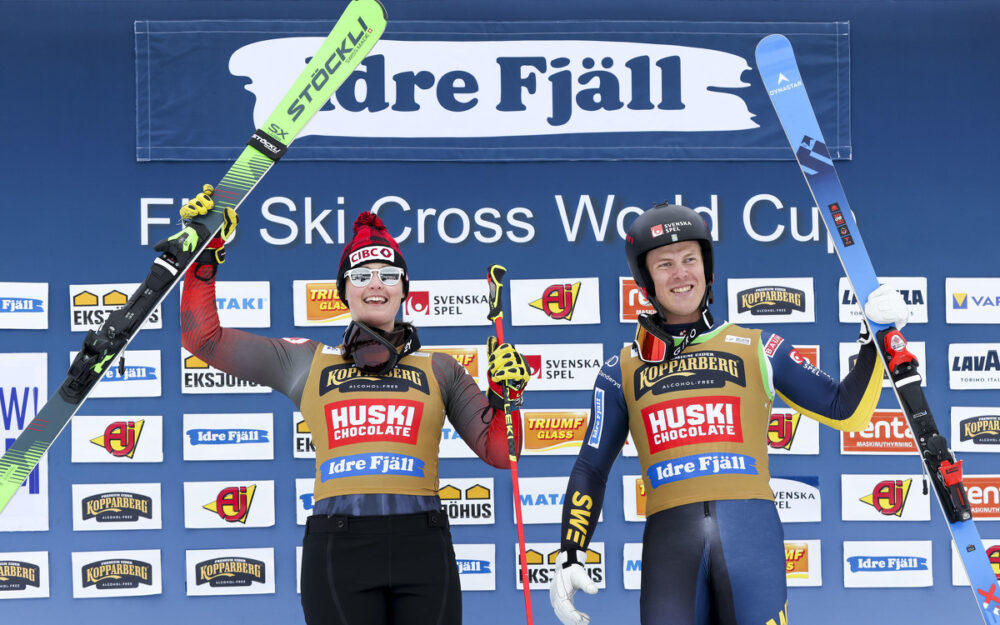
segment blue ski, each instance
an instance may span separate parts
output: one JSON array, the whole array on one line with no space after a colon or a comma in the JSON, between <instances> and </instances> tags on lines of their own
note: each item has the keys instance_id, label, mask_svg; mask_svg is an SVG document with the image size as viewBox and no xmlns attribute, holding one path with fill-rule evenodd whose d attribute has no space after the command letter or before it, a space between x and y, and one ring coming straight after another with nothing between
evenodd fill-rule
<instances>
[{"instance_id":1,"label":"blue ski","mask_svg":"<svg viewBox=\"0 0 1000 625\"><path fill-rule=\"evenodd\" d=\"M839 259L861 306L879 283L851 211L804 85L790 42L783 35L771 35L760 41L755 51L758 70L819 211L833 239ZM1000 625L1000 593L997 576L993 570L974 522L962 478L961 461L956 461L944 438L938 431L920 384L921 380L917 360L906 350L906 341L896 328L868 321L881 357L889 372L893 388L910 425L926 471L931 480L969 579L978 606L987 625Z\"/></svg>"}]
</instances>

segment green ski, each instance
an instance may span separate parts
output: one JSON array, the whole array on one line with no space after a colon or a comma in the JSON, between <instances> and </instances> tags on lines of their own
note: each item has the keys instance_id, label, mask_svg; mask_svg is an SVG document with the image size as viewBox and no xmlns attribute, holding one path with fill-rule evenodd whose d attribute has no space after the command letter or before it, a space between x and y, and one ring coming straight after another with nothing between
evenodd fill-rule
<instances>
[{"instance_id":1,"label":"green ski","mask_svg":"<svg viewBox=\"0 0 1000 625\"><path fill-rule=\"evenodd\" d=\"M4 509L28 476L107 370L111 367L137 333L143 322L168 294L222 226L224 210L237 208L275 162L281 158L295 138L372 49L386 29L386 12L378 0L351 0L343 14L318 50L262 127L254 132L246 147L215 188L213 210L206 215L193 218L183 230L158 244L155 249L162 252L155 260L148 276L121 309L112 313L98 331L89 331L63 383L0 459L0 513Z\"/></svg>"}]
</instances>

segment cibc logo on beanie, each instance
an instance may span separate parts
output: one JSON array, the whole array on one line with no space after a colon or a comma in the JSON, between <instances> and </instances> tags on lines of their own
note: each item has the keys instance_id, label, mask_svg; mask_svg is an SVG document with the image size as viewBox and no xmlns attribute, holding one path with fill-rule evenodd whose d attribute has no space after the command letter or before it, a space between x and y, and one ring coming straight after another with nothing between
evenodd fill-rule
<instances>
[{"instance_id":1,"label":"cibc logo on beanie","mask_svg":"<svg viewBox=\"0 0 1000 625\"><path fill-rule=\"evenodd\" d=\"M404 259L394 238L390 235L381 219L374 213L367 211L360 214L353 225L354 237L345 246L340 261L337 277L338 292L342 301L346 304L345 290L346 284L346 271L369 262L378 262L401 268L406 272L403 279L403 289L404 297L408 294L409 286L407 267Z\"/></svg>"}]
</instances>

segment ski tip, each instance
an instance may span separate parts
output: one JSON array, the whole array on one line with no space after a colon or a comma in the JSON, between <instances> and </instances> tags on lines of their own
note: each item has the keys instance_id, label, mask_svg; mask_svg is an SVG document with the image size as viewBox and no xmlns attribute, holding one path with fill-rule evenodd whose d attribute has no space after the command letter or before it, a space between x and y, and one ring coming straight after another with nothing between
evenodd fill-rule
<instances>
[{"instance_id":1,"label":"ski tip","mask_svg":"<svg viewBox=\"0 0 1000 625\"><path fill-rule=\"evenodd\" d=\"M759 55L762 51L766 51L778 48L791 46L790 42L786 36L782 34L772 34L766 36L759 41L756 47L756 54Z\"/></svg>"}]
</instances>

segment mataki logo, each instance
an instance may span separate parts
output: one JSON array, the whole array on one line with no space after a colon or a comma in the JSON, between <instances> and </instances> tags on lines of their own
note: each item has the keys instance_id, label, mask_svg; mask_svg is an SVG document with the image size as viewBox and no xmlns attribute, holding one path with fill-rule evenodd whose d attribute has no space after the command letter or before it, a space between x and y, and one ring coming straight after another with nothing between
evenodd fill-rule
<instances>
[{"instance_id":1,"label":"mataki logo","mask_svg":"<svg viewBox=\"0 0 1000 625\"><path fill-rule=\"evenodd\" d=\"M649 392L659 395L674 391L695 389L722 388L729 382L742 387L746 385L743 359L724 352L700 351L689 353L683 353L664 363L649 363L637 369L634 375L635 395L637 399Z\"/></svg>"},{"instance_id":2,"label":"mataki logo","mask_svg":"<svg viewBox=\"0 0 1000 625\"><path fill-rule=\"evenodd\" d=\"M789 315L795 312L806 312L806 294L803 290L780 286L761 286L737 292L737 312L742 313L749 313L753 315Z\"/></svg>"},{"instance_id":3,"label":"mataki logo","mask_svg":"<svg viewBox=\"0 0 1000 625\"><path fill-rule=\"evenodd\" d=\"M740 417L740 401L738 397L720 396L699 397L670 400L647 407L642 410L642 418L648 441L650 454L680 446L708 443L738 443L743 441Z\"/></svg>"},{"instance_id":4,"label":"mataki logo","mask_svg":"<svg viewBox=\"0 0 1000 625\"><path fill-rule=\"evenodd\" d=\"M87 497L82 500L82 520L95 519L98 523L115 522L134 522L141 518L152 519L153 515L152 509L153 503L151 497L129 492L115 492L111 493L102 493Z\"/></svg>"},{"instance_id":5,"label":"mataki logo","mask_svg":"<svg viewBox=\"0 0 1000 625\"><path fill-rule=\"evenodd\" d=\"M967 475L963 478L974 517L980 520L1000 520L1000 475Z\"/></svg>"},{"instance_id":6,"label":"mataki logo","mask_svg":"<svg viewBox=\"0 0 1000 625\"><path fill-rule=\"evenodd\" d=\"M230 523L239 523L246 524L256 485L251 484L246 486L232 486L220 490L215 500L201 506L206 510L214 513L223 520Z\"/></svg>"},{"instance_id":7,"label":"mataki logo","mask_svg":"<svg viewBox=\"0 0 1000 625\"><path fill-rule=\"evenodd\" d=\"M220 557L196 563L195 567L196 581L198 585L207 584L211 587L242 587L249 586L254 583L266 583L266 566L264 562L250 558L242 557Z\"/></svg>"},{"instance_id":8,"label":"mataki logo","mask_svg":"<svg viewBox=\"0 0 1000 625\"><path fill-rule=\"evenodd\" d=\"M571 321L577 301L582 282L562 284L554 284L546 287L540 298L530 302L530 306L543 312L551 319Z\"/></svg>"},{"instance_id":9,"label":"mataki logo","mask_svg":"<svg viewBox=\"0 0 1000 625\"><path fill-rule=\"evenodd\" d=\"M324 406L327 428L329 449L341 446L379 441L415 445L420 428L424 405L421 401L401 399L388 400L378 399L354 399L328 403Z\"/></svg>"},{"instance_id":10,"label":"mataki logo","mask_svg":"<svg viewBox=\"0 0 1000 625\"><path fill-rule=\"evenodd\" d=\"M0 559L0 592L9 591L24 591L28 586L40 588L40 568L37 564L15 560L10 560Z\"/></svg>"},{"instance_id":11,"label":"mataki logo","mask_svg":"<svg viewBox=\"0 0 1000 625\"><path fill-rule=\"evenodd\" d=\"M587 410L558 410L552 411L535 410L522 412L524 423L524 448L526 452L542 452L562 448L578 448L581 444L588 426L589 414Z\"/></svg>"},{"instance_id":12,"label":"mataki logo","mask_svg":"<svg viewBox=\"0 0 1000 625\"><path fill-rule=\"evenodd\" d=\"M860 501L874 507L881 515L901 517L913 479L905 480L884 480L876 484L871 493L860 498Z\"/></svg>"},{"instance_id":13,"label":"mataki logo","mask_svg":"<svg viewBox=\"0 0 1000 625\"><path fill-rule=\"evenodd\" d=\"M790 450L792 446L802 416L800 413L792 411L782 411L780 412L774 412L770 415L767 433L767 437L769 448L778 449Z\"/></svg>"},{"instance_id":14,"label":"mataki logo","mask_svg":"<svg viewBox=\"0 0 1000 625\"><path fill-rule=\"evenodd\" d=\"M789 542L786 541L784 546L785 550L786 572L786 578L808 579L810 570L809 563L809 543Z\"/></svg>"},{"instance_id":15,"label":"mataki logo","mask_svg":"<svg viewBox=\"0 0 1000 625\"><path fill-rule=\"evenodd\" d=\"M621 323L625 323L637 321L639 315L650 315L655 313L655 309L636 284L634 278L619 277L619 318Z\"/></svg>"},{"instance_id":16,"label":"mataki logo","mask_svg":"<svg viewBox=\"0 0 1000 625\"><path fill-rule=\"evenodd\" d=\"M152 574L153 568L150 563L132 559L109 559L87 564L82 567L82 579L83 587L93 586L99 589L113 589L136 588L140 585L152 585Z\"/></svg>"},{"instance_id":17,"label":"mataki logo","mask_svg":"<svg viewBox=\"0 0 1000 625\"><path fill-rule=\"evenodd\" d=\"M442 508L446 513L452 523L457 525L468 524L494 524L495 509L493 478L471 478L461 479L454 479L442 479L438 495L441 500Z\"/></svg>"},{"instance_id":18,"label":"mataki logo","mask_svg":"<svg viewBox=\"0 0 1000 625\"><path fill-rule=\"evenodd\" d=\"M103 448L111 455L115 457L133 457L145 420L120 421L109 424L102 435L90 440L93 444Z\"/></svg>"},{"instance_id":19,"label":"mataki logo","mask_svg":"<svg viewBox=\"0 0 1000 625\"><path fill-rule=\"evenodd\" d=\"M98 284L70 285L69 290L70 299L71 331L80 332L99 329L112 313L123 307L128 301L128 295L139 287L139 283L123 283L119 284ZM162 320L161 307L157 305L143 325L143 329L162 329Z\"/></svg>"},{"instance_id":20,"label":"mataki logo","mask_svg":"<svg viewBox=\"0 0 1000 625\"><path fill-rule=\"evenodd\" d=\"M305 317L310 322L326 322L346 320L350 318L350 312L347 306L339 296L336 282L305 282Z\"/></svg>"},{"instance_id":21,"label":"mataki logo","mask_svg":"<svg viewBox=\"0 0 1000 625\"><path fill-rule=\"evenodd\" d=\"M899 453L912 454L918 451L904 413L900 410L875 410L867 427L862 432L841 432L841 452L845 454L859 454L863 453L882 454L892 454Z\"/></svg>"}]
</instances>

